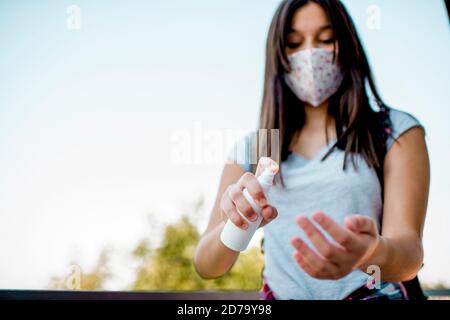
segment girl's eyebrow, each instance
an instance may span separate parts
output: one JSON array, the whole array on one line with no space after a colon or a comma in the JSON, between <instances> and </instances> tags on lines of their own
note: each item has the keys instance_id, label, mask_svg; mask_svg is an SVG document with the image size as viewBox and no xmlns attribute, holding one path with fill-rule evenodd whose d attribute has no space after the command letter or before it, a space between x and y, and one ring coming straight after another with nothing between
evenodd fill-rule
<instances>
[{"instance_id":1,"label":"girl's eyebrow","mask_svg":"<svg viewBox=\"0 0 450 320\"><path fill-rule=\"evenodd\" d=\"M321 32L325 30L332 29L332 27L329 23L329 25L325 25L319 28L318 31L319 32ZM302 34L302 31L300 30L296 30L291 27L292 28L290 28L288 33L297 33Z\"/></svg>"}]
</instances>

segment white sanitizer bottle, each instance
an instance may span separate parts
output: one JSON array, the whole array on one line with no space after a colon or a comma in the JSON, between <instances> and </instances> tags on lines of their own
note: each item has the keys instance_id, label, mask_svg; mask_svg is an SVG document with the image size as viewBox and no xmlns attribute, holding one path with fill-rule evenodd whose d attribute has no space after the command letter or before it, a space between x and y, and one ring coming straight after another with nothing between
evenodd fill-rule
<instances>
[{"instance_id":1,"label":"white sanitizer bottle","mask_svg":"<svg viewBox=\"0 0 450 320\"><path fill-rule=\"evenodd\" d=\"M249 227L245 230L238 227L230 220L227 221L221 233L220 238L224 245L233 250L240 252L246 250L252 238L262 221L262 209L258 206L256 204L251 196L245 188L243 194L258 216L257 220L253 222L247 219L242 213L238 211L242 218L247 222ZM261 186L266 196L268 191L273 184L274 177L278 171L278 166L274 165L264 170L262 174L257 179Z\"/></svg>"}]
</instances>

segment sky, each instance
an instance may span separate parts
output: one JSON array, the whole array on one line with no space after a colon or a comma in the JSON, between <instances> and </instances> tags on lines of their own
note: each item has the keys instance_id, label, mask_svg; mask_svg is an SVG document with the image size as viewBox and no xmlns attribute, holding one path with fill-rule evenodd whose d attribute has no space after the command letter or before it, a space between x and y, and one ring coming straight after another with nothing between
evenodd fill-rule
<instances>
[{"instance_id":1,"label":"sky","mask_svg":"<svg viewBox=\"0 0 450 320\"><path fill-rule=\"evenodd\" d=\"M175 221L201 197L205 198L204 218L198 226L203 229L217 190L225 153L235 136L256 127L262 93L265 43L268 27L279 0L175 1L49 1L0 0L0 260L0 288L45 289L51 276L64 274L70 261L77 260L88 270L105 246L114 247L113 269L118 276L107 288L119 290L129 285L135 266L125 254L143 238L151 236L157 226ZM431 189L424 235L425 265L419 274L424 283L450 283L450 211L447 200L450 193L449 102L450 64L450 43L448 22L443 1L415 0L345 0L366 48L382 96L389 106L412 113L425 126L431 163ZM72 4L80 9L79 28L73 29L73 12L66 12ZM215 159L208 159L211 150L217 150Z\"/></svg>"}]
</instances>

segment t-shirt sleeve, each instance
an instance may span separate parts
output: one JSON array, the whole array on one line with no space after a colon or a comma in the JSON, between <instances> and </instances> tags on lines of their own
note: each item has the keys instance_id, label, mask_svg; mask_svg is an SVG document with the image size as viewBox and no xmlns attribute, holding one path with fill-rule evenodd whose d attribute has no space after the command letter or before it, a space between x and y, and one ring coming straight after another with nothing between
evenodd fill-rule
<instances>
[{"instance_id":1,"label":"t-shirt sleeve","mask_svg":"<svg viewBox=\"0 0 450 320\"><path fill-rule=\"evenodd\" d=\"M399 110L394 109L390 109L390 118L392 126L392 134L388 137L387 142L387 150L389 151L396 139L397 139L409 130L415 127L419 127L423 128L423 127L419 120L410 114Z\"/></svg>"},{"instance_id":2,"label":"t-shirt sleeve","mask_svg":"<svg viewBox=\"0 0 450 320\"><path fill-rule=\"evenodd\" d=\"M255 134L251 132L243 136L238 139L227 152L227 164L237 164L241 166L245 172L251 172L252 168L250 167L255 160L251 158L254 153L252 153L253 148L255 145Z\"/></svg>"}]
</instances>

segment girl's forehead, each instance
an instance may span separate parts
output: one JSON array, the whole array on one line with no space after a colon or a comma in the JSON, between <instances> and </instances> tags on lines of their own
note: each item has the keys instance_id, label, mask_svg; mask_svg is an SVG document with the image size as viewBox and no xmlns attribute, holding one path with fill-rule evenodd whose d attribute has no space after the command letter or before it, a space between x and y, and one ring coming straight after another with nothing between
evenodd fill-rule
<instances>
[{"instance_id":1,"label":"girl's forehead","mask_svg":"<svg viewBox=\"0 0 450 320\"><path fill-rule=\"evenodd\" d=\"M332 28L327 14L323 8L319 5L313 2L311 2L299 8L294 14L292 19L290 28L293 32L306 33L312 33L319 32L325 29Z\"/></svg>"}]
</instances>

